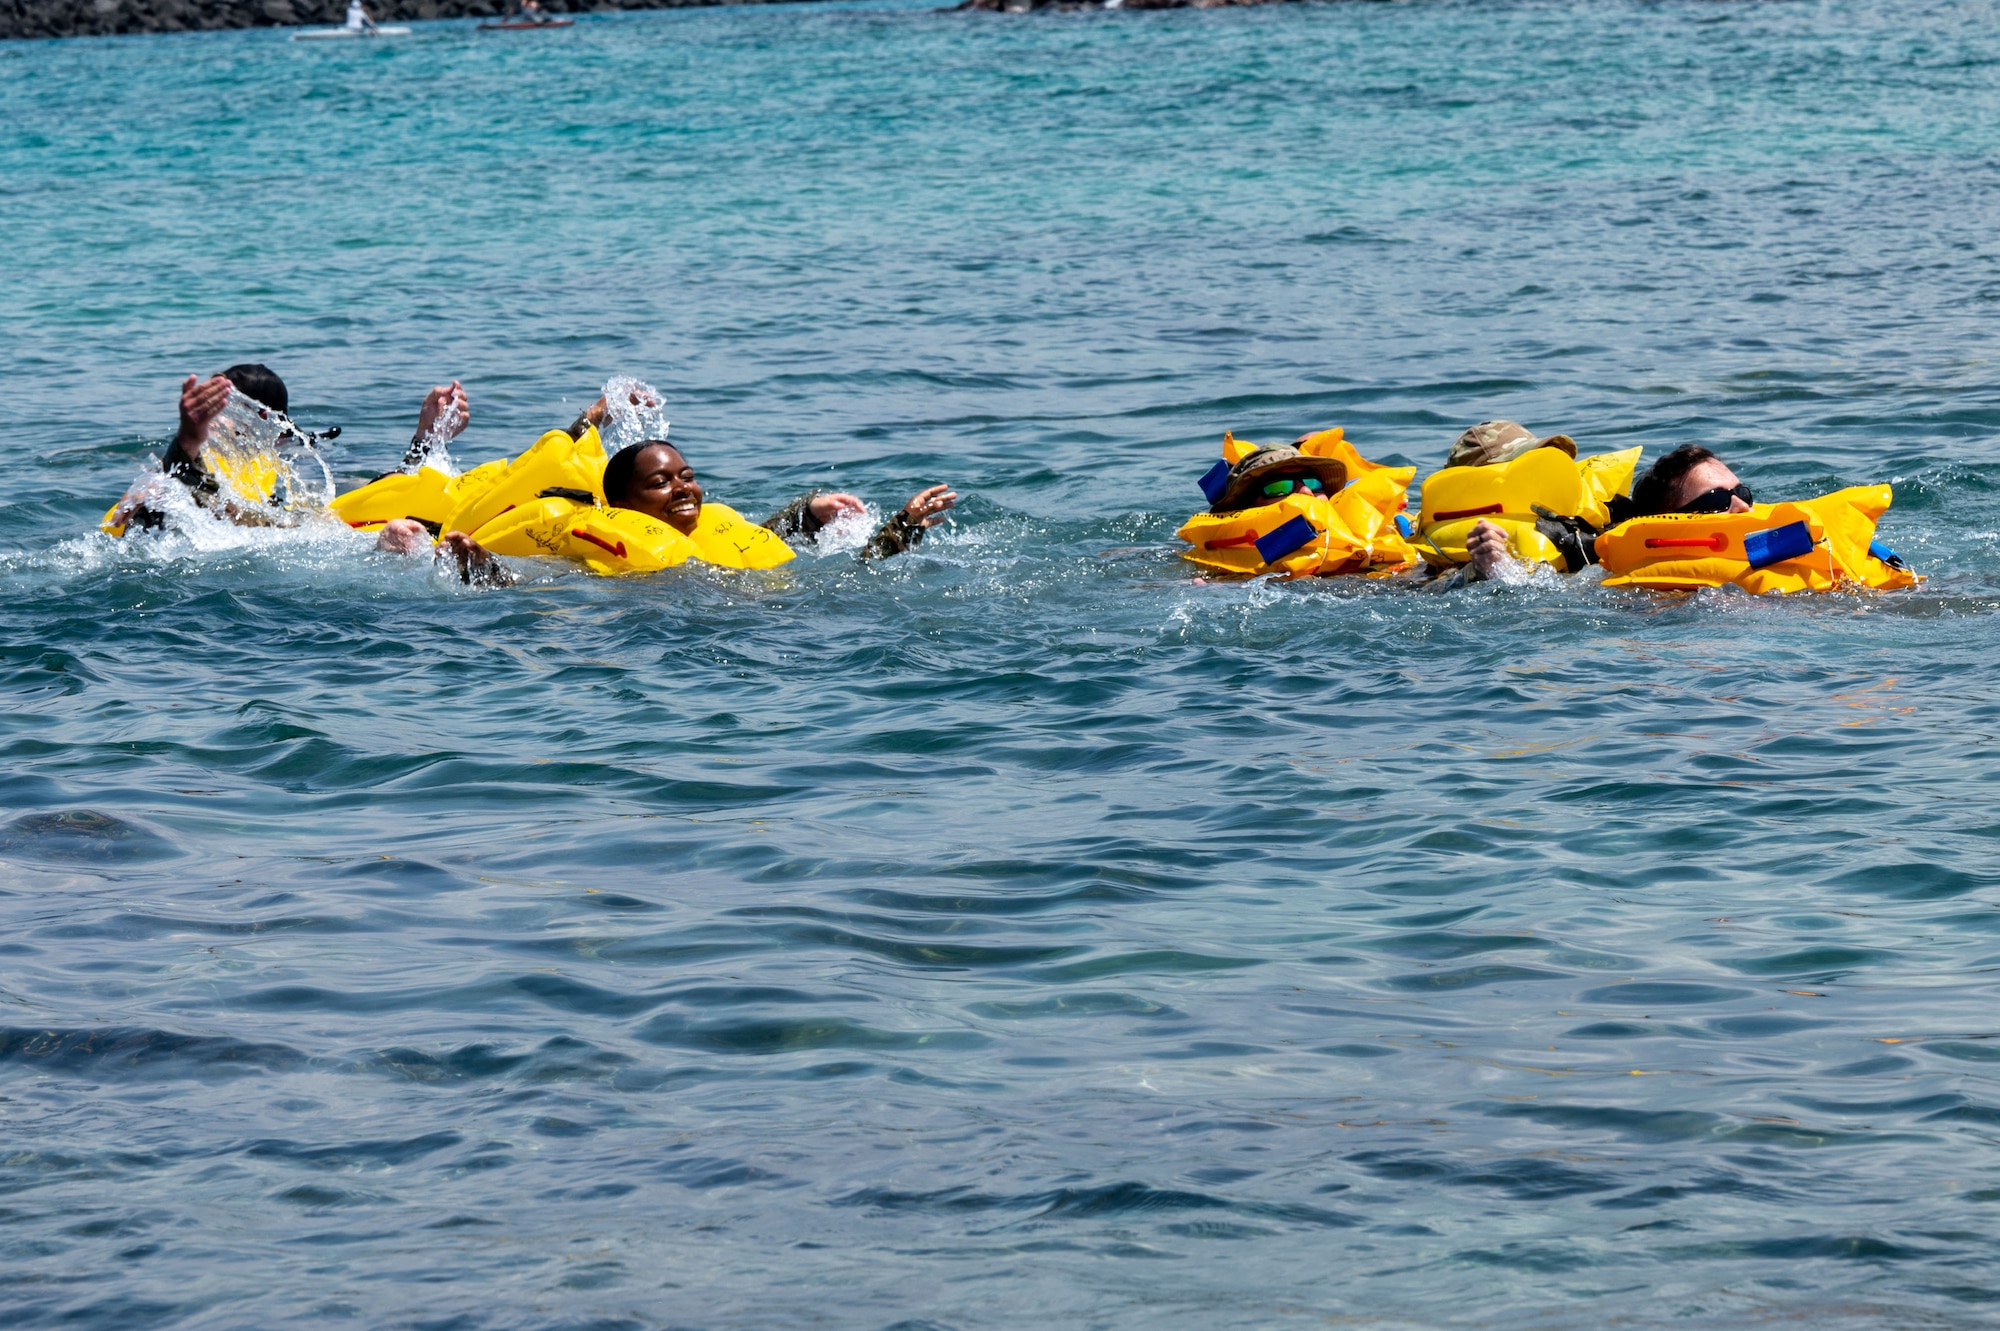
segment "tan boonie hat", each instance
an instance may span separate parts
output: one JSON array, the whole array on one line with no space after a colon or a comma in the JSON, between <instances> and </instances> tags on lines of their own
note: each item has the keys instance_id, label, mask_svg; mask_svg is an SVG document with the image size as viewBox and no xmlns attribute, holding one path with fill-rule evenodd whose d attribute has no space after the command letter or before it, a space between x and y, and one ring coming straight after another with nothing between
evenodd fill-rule
<instances>
[{"instance_id":1,"label":"tan boonie hat","mask_svg":"<svg viewBox=\"0 0 2000 1331\"><path fill-rule=\"evenodd\" d=\"M1261 493L1261 486L1274 470L1285 468L1318 478L1328 495L1338 492L1347 482L1346 464L1337 459L1306 455L1288 444L1260 448L1240 460L1230 470L1220 494L1211 507L1211 513L1224 513L1254 507L1269 501Z\"/></svg>"},{"instance_id":2,"label":"tan boonie hat","mask_svg":"<svg viewBox=\"0 0 2000 1331\"><path fill-rule=\"evenodd\" d=\"M1556 447L1573 459L1578 451L1575 442L1568 436L1561 434L1538 438L1517 422L1501 420L1484 422L1465 431L1457 440L1446 462L1446 467L1493 465L1512 461L1539 447Z\"/></svg>"}]
</instances>

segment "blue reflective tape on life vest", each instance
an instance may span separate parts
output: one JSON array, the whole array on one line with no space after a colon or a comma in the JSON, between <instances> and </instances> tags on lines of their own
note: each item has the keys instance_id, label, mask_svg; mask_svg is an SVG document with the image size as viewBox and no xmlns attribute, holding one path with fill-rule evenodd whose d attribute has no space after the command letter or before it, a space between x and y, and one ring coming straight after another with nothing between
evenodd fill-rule
<instances>
[{"instance_id":1,"label":"blue reflective tape on life vest","mask_svg":"<svg viewBox=\"0 0 2000 1331\"><path fill-rule=\"evenodd\" d=\"M1225 489L1232 464L1219 459L1210 469L1199 478L1199 486L1211 505L1217 502Z\"/></svg>"},{"instance_id":2,"label":"blue reflective tape on life vest","mask_svg":"<svg viewBox=\"0 0 2000 1331\"><path fill-rule=\"evenodd\" d=\"M1788 525L1747 534L1743 540L1745 554L1751 569L1760 569L1784 560L1808 554L1813 550L1815 543L1807 523L1800 521Z\"/></svg>"},{"instance_id":3,"label":"blue reflective tape on life vest","mask_svg":"<svg viewBox=\"0 0 2000 1331\"><path fill-rule=\"evenodd\" d=\"M1407 515L1399 512L1395 517L1395 523L1399 532L1405 540L1415 537L1415 527Z\"/></svg>"},{"instance_id":4,"label":"blue reflective tape on life vest","mask_svg":"<svg viewBox=\"0 0 2000 1331\"><path fill-rule=\"evenodd\" d=\"M1262 562L1269 564L1285 557L1317 538L1320 533L1303 517L1296 516L1254 542Z\"/></svg>"},{"instance_id":5,"label":"blue reflective tape on life vest","mask_svg":"<svg viewBox=\"0 0 2000 1331\"><path fill-rule=\"evenodd\" d=\"M1892 549L1878 539L1872 539L1868 548L1869 555L1893 568L1900 569L1908 567L1900 556Z\"/></svg>"}]
</instances>

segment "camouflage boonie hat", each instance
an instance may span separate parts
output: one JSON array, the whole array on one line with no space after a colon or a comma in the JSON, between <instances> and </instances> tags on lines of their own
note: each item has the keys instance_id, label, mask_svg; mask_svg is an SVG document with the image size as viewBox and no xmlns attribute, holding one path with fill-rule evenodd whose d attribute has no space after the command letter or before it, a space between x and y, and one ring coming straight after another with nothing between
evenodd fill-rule
<instances>
[{"instance_id":1,"label":"camouflage boonie hat","mask_svg":"<svg viewBox=\"0 0 2000 1331\"><path fill-rule=\"evenodd\" d=\"M1232 467L1210 511L1219 514L1258 506L1267 501L1259 491L1264 477L1276 469L1286 468L1318 478L1328 496L1344 488L1347 480L1346 464L1337 459L1307 455L1288 445L1278 445L1258 449L1240 460Z\"/></svg>"},{"instance_id":2,"label":"camouflage boonie hat","mask_svg":"<svg viewBox=\"0 0 2000 1331\"><path fill-rule=\"evenodd\" d=\"M1573 459L1578 449L1573 439L1561 434L1538 438L1518 422L1499 420L1483 422L1467 430L1457 439L1446 462L1446 467L1493 465L1512 461L1539 447L1556 447Z\"/></svg>"}]
</instances>

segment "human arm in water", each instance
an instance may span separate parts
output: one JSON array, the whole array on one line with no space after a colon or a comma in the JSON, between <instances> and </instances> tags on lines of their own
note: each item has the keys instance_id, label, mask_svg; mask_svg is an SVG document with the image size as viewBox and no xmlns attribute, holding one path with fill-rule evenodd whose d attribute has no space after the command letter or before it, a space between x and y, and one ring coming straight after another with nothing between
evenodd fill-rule
<instances>
[{"instance_id":1,"label":"human arm in water","mask_svg":"<svg viewBox=\"0 0 2000 1331\"><path fill-rule=\"evenodd\" d=\"M178 429L161 459L161 469L164 474L188 486L198 498L205 499L217 492L217 483L201 460L201 451L208 438L209 429L226 407L234 387L228 378L217 375L204 381L190 374L181 386Z\"/></svg>"},{"instance_id":2,"label":"human arm in water","mask_svg":"<svg viewBox=\"0 0 2000 1331\"><path fill-rule=\"evenodd\" d=\"M574 439L580 439L587 428L603 429L609 410L609 405L605 396L601 396L586 408L567 428L566 432ZM654 408L660 404L658 399L634 390L626 399L632 407Z\"/></svg>"},{"instance_id":3,"label":"human arm in water","mask_svg":"<svg viewBox=\"0 0 2000 1331\"><path fill-rule=\"evenodd\" d=\"M1594 545L1599 529L1579 518L1559 515L1537 506L1536 530L1562 555L1564 572L1574 573L1597 562ZM1521 570L1524 566L1512 553L1510 540L1505 530L1490 521L1481 520L1467 534L1466 547L1470 560L1464 580L1468 582L1498 578L1508 569Z\"/></svg>"},{"instance_id":4,"label":"human arm in water","mask_svg":"<svg viewBox=\"0 0 2000 1331\"><path fill-rule=\"evenodd\" d=\"M1466 538L1466 548L1470 562L1466 581L1494 579L1505 568L1516 563L1511 553L1508 533L1496 524L1482 519L1471 529Z\"/></svg>"},{"instance_id":5,"label":"human arm in water","mask_svg":"<svg viewBox=\"0 0 2000 1331\"><path fill-rule=\"evenodd\" d=\"M880 526L857 556L863 560L882 559L906 551L920 542L925 531L943 521L958 497L949 485L935 485L917 493L905 506ZM864 511L863 501L848 493L814 493L797 499L764 521L762 525L783 537L815 541L820 529L844 513Z\"/></svg>"},{"instance_id":6,"label":"human arm in water","mask_svg":"<svg viewBox=\"0 0 2000 1331\"><path fill-rule=\"evenodd\" d=\"M434 448L441 449L461 434L469 423L470 413L469 399L460 382L455 380L448 385L434 386L427 394L420 408L418 424L403 459L404 469L412 469L422 464Z\"/></svg>"},{"instance_id":7,"label":"human arm in water","mask_svg":"<svg viewBox=\"0 0 2000 1331\"><path fill-rule=\"evenodd\" d=\"M190 374L181 385L178 429L159 460L161 474L189 488L198 503L207 504L218 492L220 487L199 456L211 426L226 406L234 385L220 374L205 381ZM157 495L157 483L141 477L121 498L109 518L114 525L156 528L164 524L164 516L147 501Z\"/></svg>"},{"instance_id":8,"label":"human arm in water","mask_svg":"<svg viewBox=\"0 0 2000 1331\"><path fill-rule=\"evenodd\" d=\"M431 551L436 562L453 564L462 581L469 585L492 587L510 586L517 582L517 576L468 534L458 531L444 533L433 545L428 528L415 519L403 518L387 522L379 532L376 548L383 552L412 556Z\"/></svg>"}]
</instances>

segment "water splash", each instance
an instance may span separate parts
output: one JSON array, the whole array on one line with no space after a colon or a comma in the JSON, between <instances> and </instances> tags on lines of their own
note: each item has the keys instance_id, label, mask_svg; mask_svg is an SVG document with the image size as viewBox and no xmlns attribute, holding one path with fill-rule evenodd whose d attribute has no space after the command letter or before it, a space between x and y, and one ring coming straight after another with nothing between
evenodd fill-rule
<instances>
[{"instance_id":1,"label":"water splash","mask_svg":"<svg viewBox=\"0 0 2000 1331\"><path fill-rule=\"evenodd\" d=\"M607 453L615 453L622 448L646 440L666 440L670 428L661 394L648 383L631 376L615 375L606 381L603 392L607 412L599 433Z\"/></svg>"},{"instance_id":2,"label":"water splash","mask_svg":"<svg viewBox=\"0 0 2000 1331\"><path fill-rule=\"evenodd\" d=\"M256 525L290 526L326 507L334 493L332 473L309 435L284 415L232 390L222 412L209 428L202 459L225 492L227 502Z\"/></svg>"},{"instance_id":3,"label":"water splash","mask_svg":"<svg viewBox=\"0 0 2000 1331\"><path fill-rule=\"evenodd\" d=\"M813 544L807 547L823 557L837 555L849 556L862 549L882 523L879 511L871 504L858 511L848 511L838 514L820 529Z\"/></svg>"},{"instance_id":4,"label":"water splash","mask_svg":"<svg viewBox=\"0 0 2000 1331\"><path fill-rule=\"evenodd\" d=\"M210 425L201 450L202 467L214 488L204 497L164 473L159 460L152 460L126 491L108 517L113 526L124 526L144 512L159 524L181 530L200 530L220 523L247 528L290 528L324 514L334 489L331 471L310 435L279 413L233 390L220 413Z\"/></svg>"},{"instance_id":5,"label":"water splash","mask_svg":"<svg viewBox=\"0 0 2000 1331\"><path fill-rule=\"evenodd\" d=\"M466 415L459 407L455 397L448 397L427 430L423 431L406 452L402 470L412 474L427 467L448 477L456 476L459 471L449 452L449 445L466 427Z\"/></svg>"}]
</instances>

